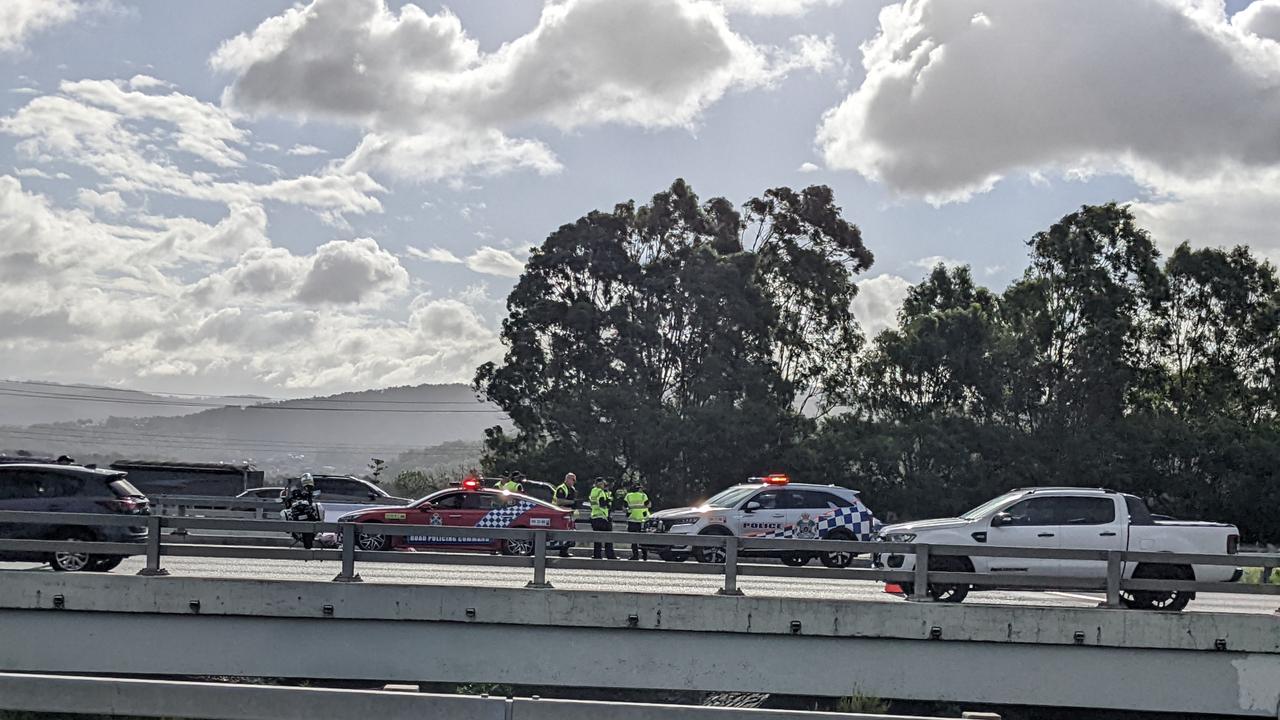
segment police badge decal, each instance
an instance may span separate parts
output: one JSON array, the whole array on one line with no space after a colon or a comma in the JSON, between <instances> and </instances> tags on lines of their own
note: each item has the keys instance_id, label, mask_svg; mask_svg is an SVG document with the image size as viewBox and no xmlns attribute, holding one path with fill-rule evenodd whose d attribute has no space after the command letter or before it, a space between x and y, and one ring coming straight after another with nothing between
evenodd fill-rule
<instances>
[{"instance_id":1,"label":"police badge decal","mask_svg":"<svg viewBox=\"0 0 1280 720\"><path fill-rule=\"evenodd\" d=\"M432 513L429 519L429 525L435 526L439 526L443 525L443 521L441 516L437 513Z\"/></svg>"},{"instance_id":2,"label":"police badge decal","mask_svg":"<svg viewBox=\"0 0 1280 720\"><path fill-rule=\"evenodd\" d=\"M800 520L796 523L795 530L795 537L799 539L817 539L817 521L813 519L809 513L802 513Z\"/></svg>"}]
</instances>

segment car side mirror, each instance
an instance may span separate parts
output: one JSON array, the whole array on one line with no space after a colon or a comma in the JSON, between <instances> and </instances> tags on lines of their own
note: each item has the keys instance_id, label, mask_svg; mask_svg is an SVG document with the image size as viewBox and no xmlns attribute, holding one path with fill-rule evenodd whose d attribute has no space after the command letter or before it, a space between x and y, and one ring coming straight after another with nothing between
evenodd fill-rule
<instances>
[{"instance_id":1,"label":"car side mirror","mask_svg":"<svg viewBox=\"0 0 1280 720\"><path fill-rule=\"evenodd\" d=\"M744 506L744 511L750 513L754 512L762 507L760 503L756 501L750 501Z\"/></svg>"},{"instance_id":2,"label":"car side mirror","mask_svg":"<svg viewBox=\"0 0 1280 720\"><path fill-rule=\"evenodd\" d=\"M1001 527L1012 524L1013 520L1012 516L1006 512L1000 512L993 516L991 522L991 527L995 528L997 527Z\"/></svg>"},{"instance_id":3,"label":"car side mirror","mask_svg":"<svg viewBox=\"0 0 1280 720\"><path fill-rule=\"evenodd\" d=\"M313 497L320 497L322 494L322 492L316 489L313 493Z\"/></svg>"}]
</instances>

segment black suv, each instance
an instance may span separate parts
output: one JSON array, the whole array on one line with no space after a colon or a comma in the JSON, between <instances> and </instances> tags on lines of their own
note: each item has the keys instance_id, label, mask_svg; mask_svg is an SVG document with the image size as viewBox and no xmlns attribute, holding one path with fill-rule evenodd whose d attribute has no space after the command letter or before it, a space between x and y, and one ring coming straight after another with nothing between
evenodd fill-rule
<instances>
[{"instance_id":1,"label":"black suv","mask_svg":"<svg viewBox=\"0 0 1280 720\"><path fill-rule=\"evenodd\" d=\"M69 540L142 543L148 538L143 516L150 514L149 500L127 481L125 472L88 468L72 465L32 463L0 464L0 511L15 511L122 514L139 516L137 526L80 526L51 523L30 524L0 520L0 539ZM57 571L108 571L119 565L127 556L66 552L49 553L0 550L0 560L47 561Z\"/></svg>"}]
</instances>

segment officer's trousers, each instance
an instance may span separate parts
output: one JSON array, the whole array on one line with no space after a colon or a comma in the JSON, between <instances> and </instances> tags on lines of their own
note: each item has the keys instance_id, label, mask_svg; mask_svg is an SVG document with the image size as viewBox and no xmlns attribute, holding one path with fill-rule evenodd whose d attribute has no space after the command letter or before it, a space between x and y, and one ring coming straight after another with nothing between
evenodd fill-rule
<instances>
[{"instance_id":1,"label":"officer's trousers","mask_svg":"<svg viewBox=\"0 0 1280 720\"><path fill-rule=\"evenodd\" d=\"M632 551L631 560L647 560L647 550L641 547L640 541L632 542ZM631 521L629 520L627 524L627 531L630 533L643 533L644 521Z\"/></svg>"},{"instance_id":2,"label":"officer's trousers","mask_svg":"<svg viewBox=\"0 0 1280 720\"><path fill-rule=\"evenodd\" d=\"M616 559L615 549L613 543L604 543L596 542L593 546L593 557L596 559L602 559L602 544L605 558L612 559ZM612 531L612 523L610 519L606 517L605 518L593 517L591 520L591 526L593 531L602 532L607 532Z\"/></svg>"}]
</instances>

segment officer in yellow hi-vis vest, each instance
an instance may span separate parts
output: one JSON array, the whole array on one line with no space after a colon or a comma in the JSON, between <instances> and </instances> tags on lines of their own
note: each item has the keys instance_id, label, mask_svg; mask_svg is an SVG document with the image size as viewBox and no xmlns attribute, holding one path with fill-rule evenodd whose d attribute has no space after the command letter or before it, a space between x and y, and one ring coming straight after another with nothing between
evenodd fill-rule
<instances>
[{"instance_id":1,"label":"officer in yellow hi-vis vest","mask_svg":"<svg viewBox=\"0 0 1280 720\"><path fill-rule=\"evenodd\" d=\"M591 526L593 531L602 532L608 532L612 530L612 525L609 514L612 497L607 488L603 477L595 477L594 486L590 492L589 497L591 512ZM593 548L593 559L602 559L602 547L608 559L617 559L613 543L605 543L595 542Z\"/></svg>"},{"instance_id":2,"label":"officer in yellow hi-vis vest","mask_svg":"<svg viewBox=\"0 0 1280 720\"><path fill-rule=\"evenodd\" d=\"M513 472L509 478L500 485L500 488L508 492L521 493L524 491L522 483L523 475L519 472Z\"/></svg>"},{"instance_id":3,"label":"officer in yellow hi-vis vest","mask_svg":"<svg viewBox=\"0 0 1280 720\"><path fill-rule=\"evenodd\" d=\"M651 513L651 503L647 494L641 489L641 485L637 482L633 482L624 497L626 503L628 532L643 533L645 522ZM647 549L646 551L639 541L632 543L632 560L647 560Z\"/></svg>"}]
</instances>

